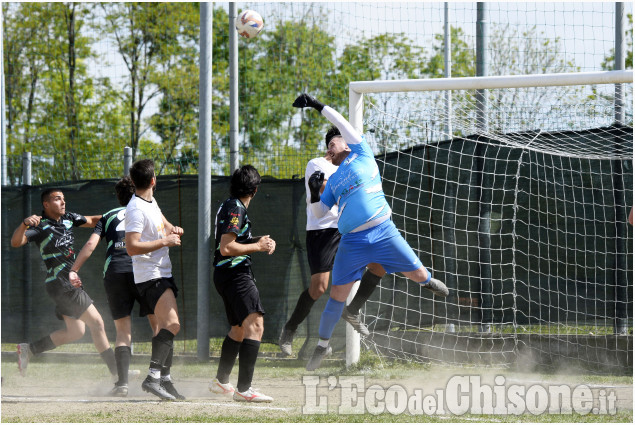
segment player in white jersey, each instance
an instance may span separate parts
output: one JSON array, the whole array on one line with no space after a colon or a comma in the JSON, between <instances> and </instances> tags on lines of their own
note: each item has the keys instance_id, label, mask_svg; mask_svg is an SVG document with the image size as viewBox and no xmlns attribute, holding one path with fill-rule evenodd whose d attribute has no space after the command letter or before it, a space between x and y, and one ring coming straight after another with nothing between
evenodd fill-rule
<instances>
[{"instance_id":1,"label":"player in white jersey","mask_svg":"<svg viewBox=\"0 0 635 425\"><path fill-rule=\"evenodd\" d=\"M316 370L329 350L329 341L335 326L343 312L345 301L354 283L361 275L366 265L373 262L380 263L387 273L399 272L439 296L446 297L450 292L440 280L434 279L399 232L391 219L391 211L383 192L379 170L370 147L363 137L336 111L306 94L301 94L292 105L299 108L310 107L318 111L340 130L342 136L331 138L328 152L338 169L327 182L322 194L320 192L324 177L320 171L310 177L311 207L316 216L321 217L336 204L339 208L338 228L342 236L333 268L333 279L331 293L321 317L319 332L320 339L306 370Z\"/></svg>"},{"instance_id":2,"label":"player in white jersey","mask_svg":"<svg viewBox=\"0 0 635 425\"><path fill-rule=\"evenodd\" d=\"M180 329L176 300L178 290L173 278L169 253L169 247L180 246L183 229L168 222L162 213L153 195L156 184L153 160L145 159L134 162L130 169L130 176L135 186L135 194L126 206L125 227L125 239L127 252L132 258L134 279L145 309L154 314L158 324L158 331L152 340L152 349L149 373L142 385L142 389L155 395L164 400L185 399L176 390L171 382L170 371L173 354L173 339Z\"/></svg>"}]
</instances>

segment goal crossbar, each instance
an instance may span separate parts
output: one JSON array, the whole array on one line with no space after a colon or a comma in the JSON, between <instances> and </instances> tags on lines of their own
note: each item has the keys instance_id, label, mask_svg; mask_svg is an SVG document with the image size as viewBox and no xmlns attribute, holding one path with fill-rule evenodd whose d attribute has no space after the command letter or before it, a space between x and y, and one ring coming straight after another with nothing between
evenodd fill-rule
<instances>
[{"instance_id":1,"label":"goal crossbar","mask_svg":"<svg viewBox=\"0 0 635 425\"><path fill-rule=\"evenodd\" d=\"M562 86L597 84L616 84L633 82L633 70L619 70L614 71L542 74L538 75L518 75L475 77L420 79L394 80L359 81L349 83L350 90L356 93L401 92L420 91L463 90L534 87Z\"/></svg>"}]
</instances>

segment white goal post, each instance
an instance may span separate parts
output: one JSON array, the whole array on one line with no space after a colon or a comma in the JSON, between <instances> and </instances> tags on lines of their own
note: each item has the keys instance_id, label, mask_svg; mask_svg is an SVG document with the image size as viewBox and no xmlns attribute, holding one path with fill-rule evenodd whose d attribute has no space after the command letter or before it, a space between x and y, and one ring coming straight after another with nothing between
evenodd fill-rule
<instances>
[{"instance_id":1,"label":"white goal post","mask_svg":"<svg viewBox=\"0 0 635 425\"><path fill-rule=\"evenodd\" d=\"M352 126L360 132L364 133L364 94L375 94L393 92L420 92L456 90L476 90L505 89L584 85L588 86L614 84L633 83L633 70L620 70L618 71L592 72L557 74L525 75L477 77L402 80L384 81L357 81L349 83L349 120ZM360 352L360 338L358 333L353 330L351 326L346 324L346 366L359 362ZM357 283L349 296L348 303L352 300L357 288ZM446 135L451 139L453 135L451 133ZM622 98L615 101L622 102Z\"/></svg>"}]
</instances>

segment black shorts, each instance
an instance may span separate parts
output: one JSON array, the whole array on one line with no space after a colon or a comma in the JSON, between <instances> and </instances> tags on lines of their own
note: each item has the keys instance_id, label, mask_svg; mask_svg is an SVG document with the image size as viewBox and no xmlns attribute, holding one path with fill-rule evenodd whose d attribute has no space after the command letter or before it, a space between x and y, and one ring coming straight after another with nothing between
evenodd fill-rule
<instances>
[{"instance_id":1,"label":"black shorts","mask_svg":"<svg viewBox=\"0 0 635 425\"><path fill-rule=\"evenodd\" d=\"M329 228L328 229L310 230L306 232L306 240L307 254L311 275L331 271L333 267L335 257L341 236L337 228Z\"/></svg>"},{"instance_id":2,"label":"black shorts","mask_svg":"<svg viewBox=\"0 0 635 425\"><path fill-rule=\"evenodd\" d=\"M264 315L265 312L260 300L259 292L255 284L255 280L250 267L240 267L232 269L215 268L213 277L215 286L224 303L227 317L230 326L241 326L246 317L250 314L257 312Z\"/></svg>"},{"instance_id":3,"label":"black shorts","mask_svg":"<svg viewBox=\"0 0 635 425\"><path fill-rule=\"evenodd\" d=\"M154 314L154 310L159 299L167 289L172 289L175 299L179 293L173 277L168 278L159 278L140 283L137 284L137 289L141 298L141 303L140 316L144 316L148 314Z\"/></svg>"},{"instance_id":4,"label":"black shorts","mask_svg":"<svg viewBox=\"0 0 635 425\"><path fill-rule=\"evenodd\" d=\"M77 288L73 286L68 279L60 276L56 280L46 283L46 290L48 294L54 301L56 306L55 313L58 319L63 320L63 316L67 316L78 320L82 314L93 304L93 300L87 294L82 287Z\"/></svg>"},{"instance_id":5,"label":"black shorts","mask_svg":"<svg viewBox=\"0 0 635 425\"><path fill-rule=\"evenodd\" d=\"M142 317L152 313L146 303L140 295L134 280L134 275L132 272L122 273L107 271L104 277L104 286L109 306L113 320L117 320L131 315L136 300L140 305L140 310L139 315Z\"/></svg>"}]
</instances>

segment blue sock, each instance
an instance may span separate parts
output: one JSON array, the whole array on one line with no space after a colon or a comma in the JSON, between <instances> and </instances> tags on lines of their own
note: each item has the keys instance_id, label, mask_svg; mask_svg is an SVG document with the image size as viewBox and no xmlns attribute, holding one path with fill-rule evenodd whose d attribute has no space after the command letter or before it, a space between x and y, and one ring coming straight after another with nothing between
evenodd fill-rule
<instances>
[{"instance_id":1,"label":"blue sock","mask_svg":"<svg viewBox=\"0 0 635 425\"><path fill-rule=\"evenodd\" d=\"M421 282L419 282L420 285L424 285L429 283L431 279L431 272L427 269L424 267L428 275L428 277L425 281Z\"/></svg>"},{"instance_id":2,"label":"blue sock","mask_svg":"<svg viewBox=\"0 0 635 425\"><path fill-rule=\"evenodd\" d=\"M321 316L319 328L319 337L322 339L330 339L335 327L341 316L346 303L337 301L330 297L327 302L324 310Z\"/></svg>"}]
</instances>

